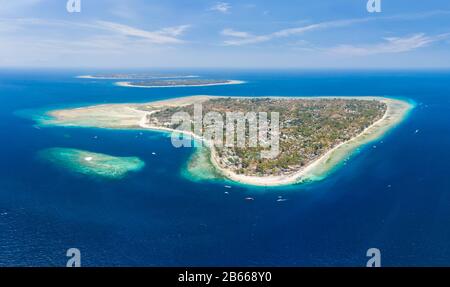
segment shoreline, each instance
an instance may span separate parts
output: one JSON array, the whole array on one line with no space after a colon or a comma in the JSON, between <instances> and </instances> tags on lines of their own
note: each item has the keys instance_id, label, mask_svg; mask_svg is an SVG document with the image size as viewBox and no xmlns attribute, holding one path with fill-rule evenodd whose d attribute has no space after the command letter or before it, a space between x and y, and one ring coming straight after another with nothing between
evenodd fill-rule
<instances>
[{"instance_id":1,"label":"shoreline","mask_svg":"<svg viewBox=\"0 0 450 287\"><path fill-rule=\"evenodd\" d=\"M246 83L245 81L235 80L229 80L225 82L206 84L185 85L184 84L176 85L155 86L147 86L143 85L139 86L137 85L133 85L132 82L126 81L121 81L114 83L117 86L123 87L140 88L166 88L187 87L203 87L212 86L231 85L242 84Z\"/></svg>"},{"instance_id":2,"label":"shoreline","mask_svg":"<svg viewBox=\"0 0 450 287\"><path fill-rule=\"evenodd\" d=\"M175 130L168 128L146 125L145 120L149 112L137 110L140 105L146 105L155 107L167 105L174 106L181 106L199 102L212 98L220 98L220 96L190 96L146 103L147 104L108 104L97 106L93 106L69 110L51 111L50 115L55 119L52 123L73 126L80 126L111 128L130 128L137 127L147 130L183 133L203 142L210 151L210 162L219 173L229 180L246 185L259 186L283 186L322 179L347 158L358 148L381 137L404 120L415 105L403 100L379 97L283 97L291 99L295 98L318 99L316 98L334 99L338 98L353 99L378 100L386 103L387 107L386 111L382 118L372 124L359 134L347 141L339 144L329 150L325 153L302 168L290 174L275 176L251 176L238 174L220 165L216 150L210 147L210 144L201 137L191 132ZM282 97L260 97L264 98L284 98ZM94 120L89 120L89 117L94 117ZM239 98L249 98L247 97L235 97ZM110 117L115 118L113 122Z\"/></svg>"},{"instance_id":3,"label":"shoreline","mask_svg":"<svg viewBox=\"0 0 450 287\"><path fill-rule=\"evenodd\" d=\"M341 143L332 148L318 158L311 162L301 169L291 174L278 176L250 176L237 174L219 166L215 150L211 149L212 158L211 162L225 174L225 176L233 181L243 184L247 184L255 186L285 186L303 182L312 181L323 178L349 156L358 148L380 138L393 128L403 121L406 116L413 107L410 103L385 98L381 101L385 101L388 107L383 117L368 127L358 135L347 141ZM392 106L398 103L404 104L403 109L400 111Z\"/></svg>"},{"instance_id":4,"label":"shoreline","mask_svg":"<svg viewBox=\"0 0 450 287\"><path fill-rule=\"evenodd\" d=\"M139 78L123 77L114 77L110 76L110 77L105 76L85 75L77 75L79 76L75 76L75 78L82 79L86 79L107 80L145 80L150 79L154 80L161 79L185 79L194 78L198 78L201 77L196 75L178 76L172 76L174 77L166 76L159 76L161 77L155 76L151 76Z\"/></svg>"}]
</instances>

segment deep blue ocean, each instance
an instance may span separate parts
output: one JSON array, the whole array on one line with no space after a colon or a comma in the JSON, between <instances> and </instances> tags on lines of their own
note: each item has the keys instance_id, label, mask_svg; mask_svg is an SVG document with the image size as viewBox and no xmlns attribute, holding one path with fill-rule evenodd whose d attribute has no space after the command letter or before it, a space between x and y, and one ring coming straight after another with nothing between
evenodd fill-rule
<instances>
[{"instance_id":1,"label":"deep blue ocean","mask_svg":"<svg viewBox=\"0 0 450 287\"><path fill-rule=\"evenodd\" d=\"M73 76L96 71L52 70L0 70L0 266L65 266L67 248L80 248L82 266L365 266L367 248L381 249L382 266L431 266L450 265L450 71L239 71L186 70L175 73L197 74L207 78L246 80L248 84L205 87L141 89L113 86L113 81L78 79ZM23 116L23 111L104 103L139 102L198 94L240 96L387 96L414 100L417 105L406 120L380 140L367 146L324 180L310 184L279 188L257 188L235 185L230 189L225 188L223 182L194 182L182 176L182 171L193 150L173 148L168 137L155 132L123 131L82 128L36 127L32 120ZM99 180L72 174L37 160L36 154L39 150L52 147L67 147L120 156L137 156L146 162L146 168L119 181ZM288 201L276 202L279 195Z\"/></svg>"}]
</instances>

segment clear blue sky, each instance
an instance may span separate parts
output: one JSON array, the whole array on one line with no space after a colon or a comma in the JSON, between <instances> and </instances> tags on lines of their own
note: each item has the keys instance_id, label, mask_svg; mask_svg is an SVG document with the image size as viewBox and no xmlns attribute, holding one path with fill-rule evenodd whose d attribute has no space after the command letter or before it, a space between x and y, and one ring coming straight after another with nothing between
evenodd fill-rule
<instances>
[{"instance_id":1,"label":"clear blue sky","mask_svg":"<svg viewBox=\"0 0 450 287\"><path fill-rule=\"evenodd\" d=\"M418 67L435 68L450 67L450 0L381 0L382 13L368 13L366 8L367 0L292 0L286 1L228 0L220 1L198 0L81 0L81 13L67 13L65 0L0 0L0 67L208 67L267 68L273 67L306 68L405 68Z\"/></svg>"}]
</instances>

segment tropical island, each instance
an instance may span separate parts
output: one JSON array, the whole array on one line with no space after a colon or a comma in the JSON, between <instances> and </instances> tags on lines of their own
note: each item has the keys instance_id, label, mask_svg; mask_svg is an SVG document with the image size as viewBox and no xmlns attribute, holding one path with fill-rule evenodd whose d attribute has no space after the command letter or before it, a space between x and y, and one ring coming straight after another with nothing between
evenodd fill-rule
<instances>
[{"instance_id":1,"label":"tropical island","mask_svg":"<svg viewBox=\"0 0 450 287\"><path fill-rule=\"evenodd\" d=\"M38 158L55 166L55 167L63 169L76 174L80 174L97 178L116 179L120 179L126 176L130 172L135 172L140 170L146 165L143 161L136 157L119 157L76 149L68 148L58 148L60 147L41 150L38 154Z\"/></svg>"},{"instance_id":2,"label":"tropical island","mask_svg":"<svg viewBox=\"0 0 450 287\"><path fill-rule=\"evenodd\" d=\"M227 85L242 84L246 82L242 81L236 80L212 79L200 79L200 77L195 75L181 75L138 73L110 73L108 74L84 75L77 76L76 78L83 79L108 80L126 80L117 82L116 81L115 85L123 87L148 88L159 88L182 87L195 87L210 86Z\"/></svg>"},{"instance_id":3,"label":"tropical island","mask_svg":"<svg viewBox=\"0 0 450 287\"><path fill-rule=\"evenodd\" d=\"M233 80L224 80L202 79L172 79L168 80L153 80L131 81L123 81L115 83L118 86L126 87L145 88L159 88L182 87L192 87L211 86L226 85L243 84L243 81Z\"/></svg>"},{"instance_id":4,"label":"tropical island","mask_svg":"<svg viewBox=\"0 0 450 287\"><path fill-rule=\"evenodd\" d=\"M174 79L193 78L197 78L200 76L192 75L187 75L165 74L143 73L102 73L104 74L86 75L80 75L75 78L86 79L111 80L137 80L158 79Z\"/></svg>"},{"instance_id":5,"label":"tropical island","mask_svg":"<svg viewBox=\"0 0 450 287\"><path fill-rule=\"evenodd\" d=\"M170 132L177 131L186 135L192 135L196 140L205 141L209 157L209 162L219 174L224 177L241 183L264 186L284 185L323 178L326 174L337 166L359 147L380 137L403 120L413 106L408 101L378 97L331 97L295 98L267 97L263 98L245 97L194 96L140 104L110 104L51 111L47 114L51 117L42 123L56 125L128 129L135 128ZM202 134L178 129L171 120L171 116L177 112L191 114L198 103L202 105L203 114L211 112L222 114L230 112L276 112L280 114L279 153L275 158L261 158L261 150L265 147L237 146L217 146L213 141L205 139ZM200 130L208 128L204 124ZM244 134L250 134L247 129Z\"/></svg>"}]
</instances>

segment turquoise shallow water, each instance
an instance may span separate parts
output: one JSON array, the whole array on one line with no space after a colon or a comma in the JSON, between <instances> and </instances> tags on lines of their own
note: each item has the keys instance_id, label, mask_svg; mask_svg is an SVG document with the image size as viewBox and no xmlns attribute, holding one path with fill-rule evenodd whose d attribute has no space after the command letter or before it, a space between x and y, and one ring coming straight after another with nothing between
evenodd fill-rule
<instances>
[{"instance_id":1,"label":"turquoise shallow water","mask_svg":"<svg viewBox=\"0 0 450 287\"><path fill-rule=\"evenodd\" d=\"M134 157L118 157L76 149L66 148L60 148L56 147L42 150L38 152L38 158L42 161L52 164L56 168L70 172L74 174L78 174L90 177L94 179L100 178L115 179L122 179L130 172L136 172L142 169L146 164L138 158Z\"/></svg>"},{"instance_id":2,"label":"turquoise shallow water","mask_svg":"<svg viewBox=\"0 0 450 287\"><path fill-rule=\"evenodd\" d=\"M0 265L65 266L65 250L74 247L81 249L83 264L87 266L135 266L224 265L253 266L269 265L284 266L364 266L366 249L376 247L382 251L383 265L450 265L450 182L448 178L450 135L450 72L440 71L230 71L185 71L213 78L228 78L246 80L248 84L240 85L162 89L133 89L113 86L112 81L76 79L72 76L92 71L4 71L0 72L0 136L1 140L0 186ZM19 111L115 102L140 102L198 94L245 96L383 96L407 98L415 101L417 105L406 121L375 143L364 147L325 180L303 185L273 188L256 188L217 181L198 182L187 179L183 174L183 169L193 153L193 149L174 149L166 135L154 132L122 131L78 128L38 127ZM98 180L69 173L36 159L36 152L51 147L66 147L119 156L136 156L147 163L141 171L131 173L120 181ZM279 196L288 200L278 203Z\"/></svg>"}]
</instances>

